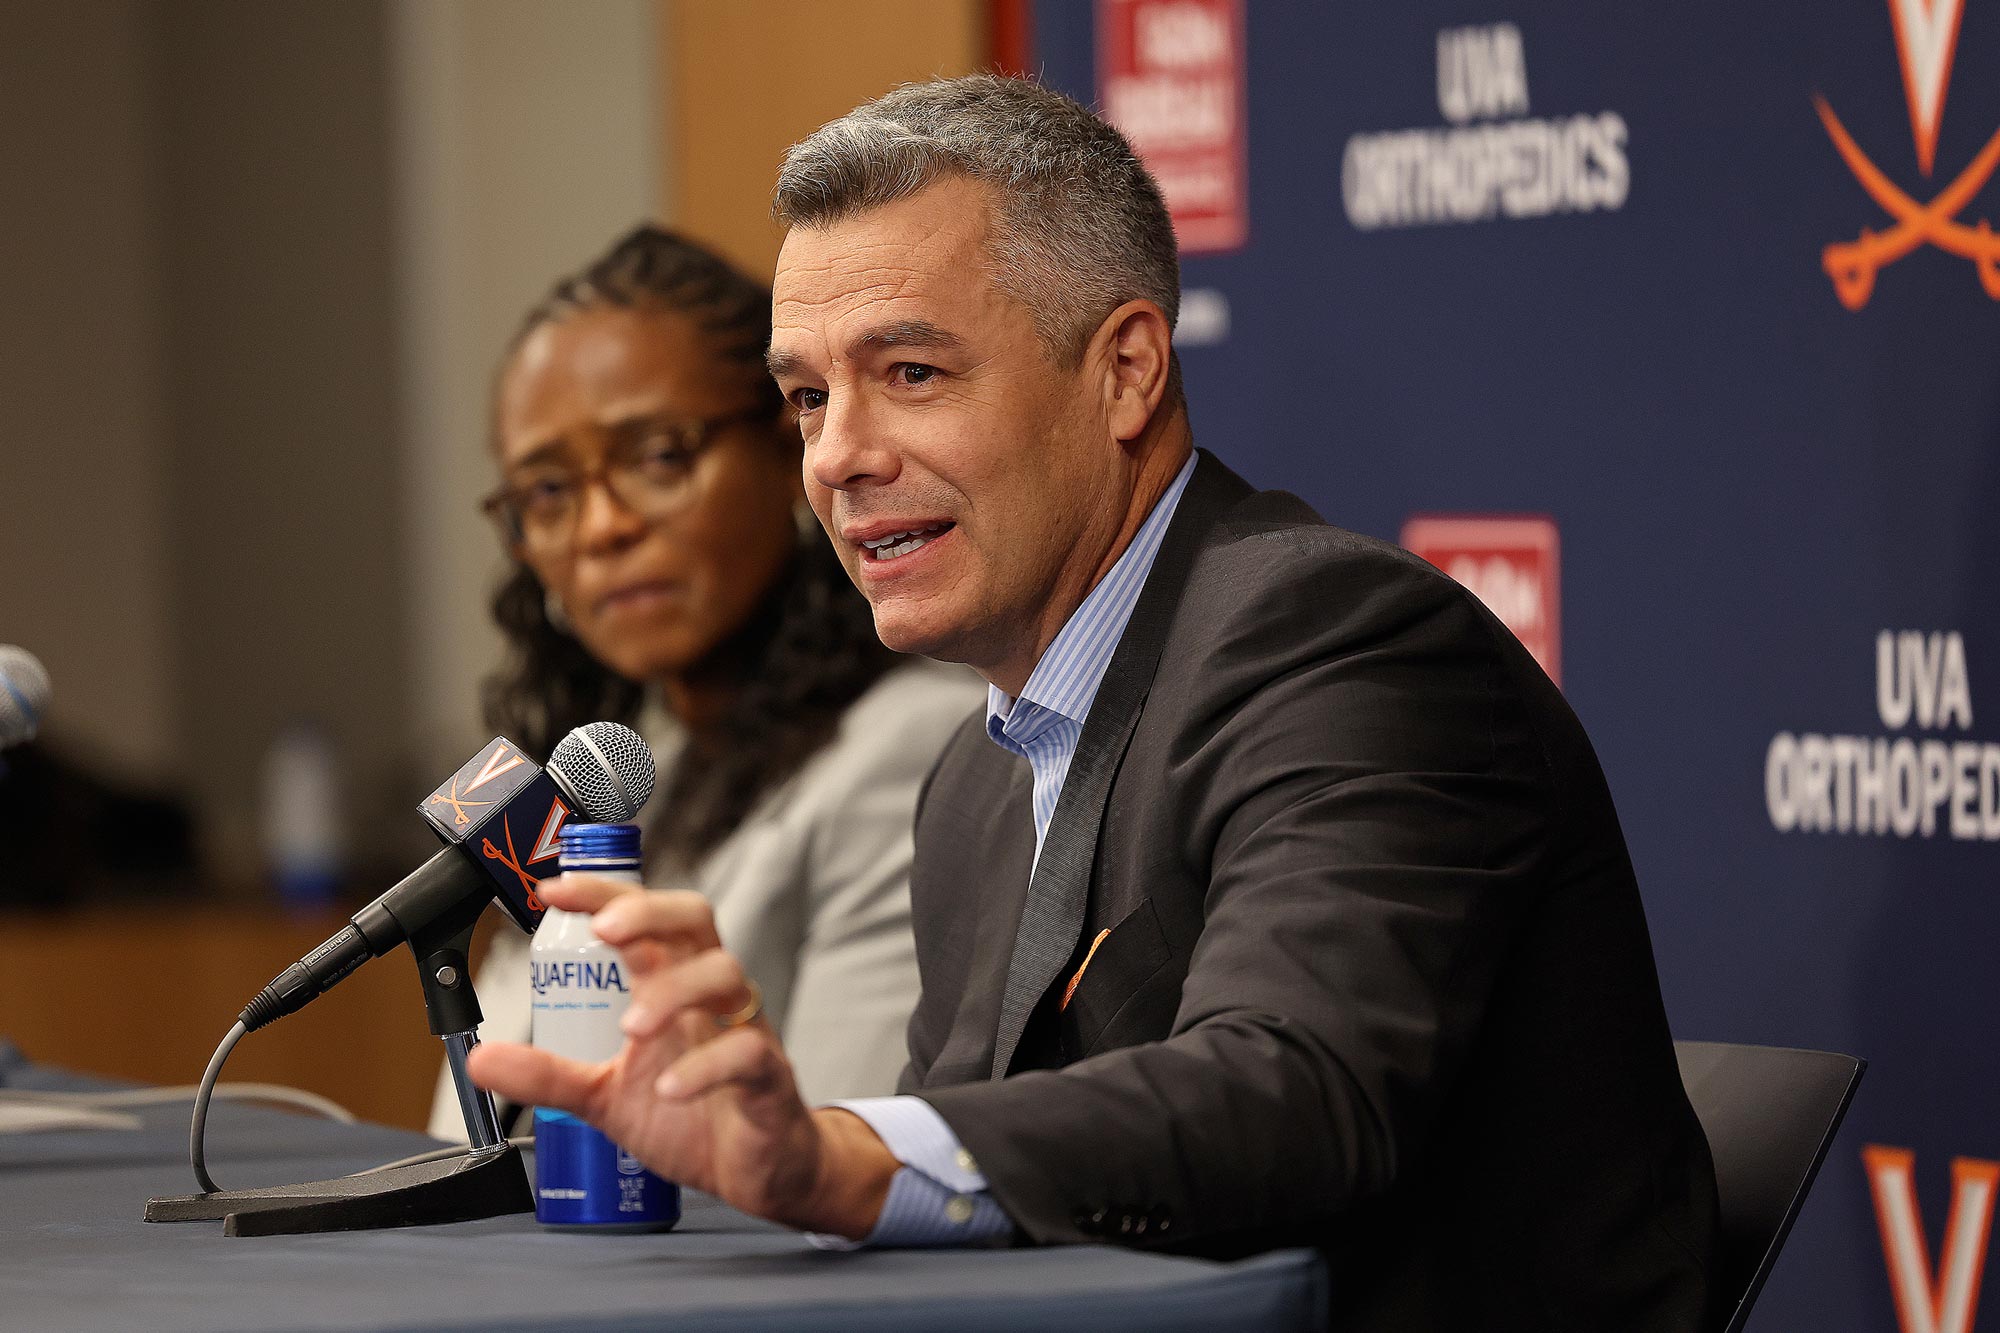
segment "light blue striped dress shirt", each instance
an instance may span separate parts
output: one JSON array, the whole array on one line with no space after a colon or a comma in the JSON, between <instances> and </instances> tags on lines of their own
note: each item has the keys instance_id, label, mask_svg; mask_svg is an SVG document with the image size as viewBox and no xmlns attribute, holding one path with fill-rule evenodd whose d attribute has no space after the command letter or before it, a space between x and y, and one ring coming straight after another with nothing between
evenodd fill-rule
<instances>
[{"instance_id":1,"label":"light blue striped dress shirt","mask_svg":"<svg viewBox=\"0 0 2000 1333\"><path fill-rule=\"evenodd\" d=\"M1093 588L1041 657L1017 698L989 685L987 731L994 742L1028 760L1033 778L1032 806L1038 859L1088 713L1197 461L1191 455L1107 575ZM880 1219L862 1245L900 1247L999 1243L1011 1233L1012 1222L989 1194L985 1177L935 1109L916 1096L835 1101L870 1124L903 1167L894 1175ZM821 1248L849 1248L853 1244L838 1237L810 1236Z\"/></svg>"},{"instance_id":2,"label":"light blue striped dress shirt","mask_svg":"<svg viewBox=\"0 0 2000 1333\"><path fill-rule=\"evenodd\" d=\"M1093 588L1044 653L1016 699L989 684L987 731L994 742L1028 760L1033 776L1032 809L1036 832L1037 861L1092 702L1139 596L1196 460L1191 455L1108 574Z\"/></svg>"}]
</instances>

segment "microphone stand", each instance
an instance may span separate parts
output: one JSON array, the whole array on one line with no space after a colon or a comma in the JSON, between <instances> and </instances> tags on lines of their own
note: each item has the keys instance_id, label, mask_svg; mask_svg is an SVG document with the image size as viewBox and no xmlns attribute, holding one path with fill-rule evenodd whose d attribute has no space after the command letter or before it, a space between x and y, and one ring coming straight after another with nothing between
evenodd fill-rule
<instances>
[{"instance_id":1,"label":"microphone stand","mask_svg":"<svg viewBox=\"0 0 2000 1333\"><path fill-rule=\"evenodd\" d=\"M483 1017L471 983L468 956L474 925L485 903L482 899L411 935L408 942L417 965L431 1031L443 1039L451 1076L465 1121L471 1150L467 1155L346 1177L282 1186L150 1199L144 1217L151 1222L223 1219L225 1236L253 1236L357 1230L465 1221L533 1210L534 1202L523 1155L502 1135L491 1094L471 1083L465 1068L466 1055L478 1042L476 1030Z\"/></svg>"}]
</instances>

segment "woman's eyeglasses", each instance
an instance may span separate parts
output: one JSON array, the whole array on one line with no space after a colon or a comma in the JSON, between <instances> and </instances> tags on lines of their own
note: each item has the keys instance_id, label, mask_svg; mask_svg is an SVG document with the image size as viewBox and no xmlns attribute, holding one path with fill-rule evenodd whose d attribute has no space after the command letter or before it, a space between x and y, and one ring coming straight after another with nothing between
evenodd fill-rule
<instances>
[{"instance_id":1,"label":"woman's eyeglasses","mask_svg":"<svg viewBox=\"0 0 2000 1333\"><path fill-rule=\"evenodd\" d=\"M754 408L701 420L648 419L621 425L597 466L580 469L560 455L527 462L510 471L506 483L482 501L482 509L495 522L508 544L535 554L562 554L573 545L586 491L593 480L601 478L614 499L649 522L665 519L684 506L693 493L692 480L699 457L729 427L769 415L767 409Z\"/></svg>"}]
</instances>

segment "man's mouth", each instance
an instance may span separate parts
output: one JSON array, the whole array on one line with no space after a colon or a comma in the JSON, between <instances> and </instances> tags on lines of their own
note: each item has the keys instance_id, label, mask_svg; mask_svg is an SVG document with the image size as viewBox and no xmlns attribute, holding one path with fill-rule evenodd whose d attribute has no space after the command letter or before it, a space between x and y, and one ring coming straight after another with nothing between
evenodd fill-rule
<instances>
[{"instance_id":1,"label":"man's mouth","mask_svg":"<svg viewBox=\"0 0 2000 1333\"><path fill-rule=\"evenodd\" d=\"M949 522L941 522L914 529L889 534L859 543L867 553L864 558L872 562L885 562L907 556L951 529L955 525Z\"/></svg>"}]
</instances>

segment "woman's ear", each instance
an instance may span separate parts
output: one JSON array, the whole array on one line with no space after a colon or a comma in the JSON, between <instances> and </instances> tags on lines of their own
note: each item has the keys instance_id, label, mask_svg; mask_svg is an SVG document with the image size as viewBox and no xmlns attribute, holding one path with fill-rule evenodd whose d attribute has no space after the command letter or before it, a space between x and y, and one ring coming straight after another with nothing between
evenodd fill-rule
<instances>
[{"instance_id":1,"label":"woman's ear","mask_svg":"<svg viewBox=\"0 0 2000 1333\"><path fill-rule=\"evenodd\" d=\"M1165 394L1172 373L1171 329L1161 308L1148 300L1133 300L1117 308L1103 321L1098 336L1104 348L1106 414L1113 437L1127 443L1141 435L1153 418Z\"/></svg>"}]
</instances>

